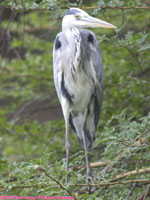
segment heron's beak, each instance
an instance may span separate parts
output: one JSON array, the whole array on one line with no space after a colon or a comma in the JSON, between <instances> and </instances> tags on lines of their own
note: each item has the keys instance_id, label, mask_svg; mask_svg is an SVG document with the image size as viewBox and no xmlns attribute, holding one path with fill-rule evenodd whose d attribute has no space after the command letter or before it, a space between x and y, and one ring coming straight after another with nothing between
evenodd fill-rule
<instances>
[{"instance_id":1,"label":"heron's beak","mask_svg":"<svg viewBox=\"0 0 150 200\"><path fill-rule=\"evenodd\" d=\"M109 23L99 19L89 16L83 19L86 23L88 27L94 27L92 28L96 27L111 28L115 28L117 27Z\"/></svg>"}]
</instances>

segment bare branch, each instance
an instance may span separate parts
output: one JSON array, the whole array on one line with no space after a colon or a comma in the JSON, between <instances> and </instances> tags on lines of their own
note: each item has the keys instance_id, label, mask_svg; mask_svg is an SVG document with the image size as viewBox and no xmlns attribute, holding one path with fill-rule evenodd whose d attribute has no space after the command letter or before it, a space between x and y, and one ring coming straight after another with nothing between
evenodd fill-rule
<instances>
[{"instance_id":1,"label":"bare branch","mask_svg":"<svg viewBox=\"0 0 150 200\"><path fill-rule=\"evenodd\" d=\"M106 169L106 171L114 166L127 152L129 147L136 147L145 143L146 142L146 138L139 139L139 135L135 140L136 140L135 143L131 144L128 148L123 151L116 157L116 161L113 162L109 161L101 161L93 163L90 163L90 167L92 168L99 167L107 166L106 167L103 171L105 171ZM87 167L84 165L80 165L73 168L76 170L80 170L79 169ZM129 172L125 173L127 174L128 173L132 173L136 172L135 173L140 171L142 173L143 170L145 171L147 169L139 169L141 170L136 171L136 170ZM119 176L123 176L123 174L121 175L117 175ZM150 170L150 168L146 168L149 170ZM144 133L145 135L145 132Z\"/></svg>"},{"instance_id":2,"label":"bare branch","mask_svg":"<svg viewBox=\"0 0 150 200\"><path fill-rule=\"evenodd\" d=\"M126 200L128 200L130 197L134 189L135 189L136 183L133 183L133 184L126 197Z\"/></svg>"},{"instance_id":3,"label":"bare branch","mask_svg":"<svg viewBox=\"0 0 150 200\"><path fill-rule=\"evenodd\" d=\"M115 185L123 184L124 185L132 183L139 183L150 184L150 180L148 179L137 179L133 180L119 181L113 181L112 183L112 180L104 181L100 183L96 184L70 184L70 186L84 186L101 187ZM47 173L46 171L40 170L40 171L44 172L46 176L47 176L59 185L61 189L62 189L67 192L70 196L73 196L71 192L64 187L61 183L52 177L48 174ZM28 185L24 186L16 186L12 187L14 189L21 188L19 189L23 188L21 189L28 188L36 188L39 186L37 185ZM6 191L7 189L3 187L0 187L1 192L2 191ZM79 199L77 199L74 195L74 199L77 200ZM143 198L145 194L146 194L145 192L144 195L142 195ZM140 199L138 198L137 200L141 200L141 197Z\"/></svg>"},{"instance_id":4,"label":"bare branch","mask_svg":"<svg viewBox=\"0 0 150 200\"><path fill-rule=\"evenodd\" d=\"M121 152L120 151L119 155L116 156L116 158L114 162L110 162L102 171L101 174L106 173L106 171L110 170L114 165L118 163L119 159L120 161L123 156L126 156L127 153L129 148L132 147L136 147L140 146L140 145L145 143L147 139L148 138L144 138L144 136L141 140L140 138L141 136L147 134L145 133L149 131L149 129L145 131L139 135L135 138L135 142L126 148Z\"/></svg>"},{"instance_id":5,"label":"bare branch","mask_svg":"<svg viewBox=\"0 0 150 200\"><path fill-rule=\"evenodd\" d=\"M34 99L33 99L30 101L26 103L21 107L19 111L14 114L13 119L13 120L17 118L15 117L18 117L26 108L26 107L30 105L36 101L40 99L39 95L38 97L37 97Z\"/></svg>"},{"instance_id":6,"label":"bare branch","mask_svg":"<svg viewBox=\"0 0 150 200\"><path fill-rule=\"evenodd\" d=\"M137 196L136 200L146 200L146 197L150 196L150 185L148 183L146 190L143 192L145 193L142 193L138 198Z\"/></svg>"},{"instance_id":7,"label":"bare branch","mask_svg":"<svg viewBox=\"0 0 150 200\"><path fill-rule=\"evenodd\" d=\"M141 169L137 170L129 171L123 174L117 175L115 180L121 179L131 175L137 175L146 173L150 173L150 168L144 168L146 169Z\"/></svg>"},{"instance_id":8,"label":"bare branch","mask_svg":"<svg viewBox=\"0 0 150 200\"><path fill-rule=\"evenodd\" d=\"M122 184L124 185L132 183L141 183L150 184L150 180L148 179L136 179L134 180L119 181L116 181L112 182L112 180L104 181L97 184L70 184L70 186L86 186L99 187L108 186Z\"/></svg>"},{"instance_id":9,"label":"bare branch","mask_svg":"<svg viewBox=\"0 0 150 200\"><path fill-rule=\"evenodd\" d=\"M149 10L150 8L150 6L96 6L86 7L80 6L81 9L88 10L99 9L97 8L102 9L118 9L122 10L135 9L142 9L146 10L145 9ZM1 8L8 8L14 10L23 12L28 11L46 11L55 10L59 8L60 9L69 9L69 6L61 6L46 8L34 8L36 9L32 8L21 8L23 9L18 8L20 9L6 5L0 5Z\"/></svg>"},{"instance_id":10,"label":"bare branch","mask_svg":"<svg viewBox=\"0 0 150 200\"><path fill-rule=\"evenodd\" d=\"M47 173L46 170L39 166L37 166L37 170L41 171L42 172L49 178L55 182L61 189L67 192L70 196L74 196L74 199L77 200L79 200L73 195L72 194L68 189L67 189L57 180Z\"/></svg>"},{"instance_id":11,"label":"bare branch","mask_svg":"<svg viewBox=\"0 0 150 200\"><path fill-rule=\"evenodd\" d=\"M122 10L133 9L150 9L150 6L100 6L102 7L96 6L92 6L94 7L86 7L85 9L87 10L99 8L104 9L118 9Z\"/></svg>"},{"instance_id":12,"label":"bare branch","mask_svg":"<svg viewBox=\"0 0 150 200\"><path fill-rule=\"evenodd\" d=\"M18 185L20 186L13 186L12 189L18 189L31 188L38 188L38 185L28 185L22 186ZM8 189L0 186L0 191L4 192L8 190Z\"/></svg>"},{"instance_id":13,"label":"bare branch","mask_svg":"<svg viewBox=\"0 0 150 200\"><path fill-rule=\"evenodd\" d=\"M92 186L96 187L113 185L120 184L138 183L142 182L143 183L148 183L149 185L150 181L150 180L146 179L129 180L125 181L118 181L118 180L126 177L132 175L137 175L146 173L150 173L150 168L144 168L146 169L142 169L130 171L123 174L117 175L116 178L112 179L107 180L109 181L104 181L100 183L96 184L71 184L71 186Z\"/></svg>"},{"instance_id":14,"label":"bare branch","mask_svg":"<svg viewBox=\"0 0 150 200\"><path fill-rule=\"evenodd\" d=\"M121 179L131 175L137 175L146 173L150 173L150 168L144 168L146 169L142 169L130 171L126 173L118 175L113 179L109 179L108 181L103 181L97 184L70 184L70 186L87 186L98 187L109 186L113 185L124 184L137 183L141 183L150 184L150 180L148 179L136 179L123 181L119 181L119 179ZM71 192L67 189L57 180L47 173L46 170L39 166L38 165L35 169L40 171L42 172L48 177L56 183L61 189L65 191L71 196L73 196ZM27 188L38 187L38 185L34 185L28 186L29 185L25 186L15 186L12 188ZM142 194L142 198L143 197L147 198L146 197L149 193L149 188L148 186L144 194ZM0 186L0 190L5 191L5 188L1 187ZM75 200L79 200L75 197L74 198ZM139 199L141 196L138 198Z\"/></svg>"},{"instance_id":15,"label":"bare branch","mask_svg":"<svg viewBox=\"0 0 150 200\"><path fill-rule=\"evenodd\" d=\"M150 186L150 185L148 185L145 192L143 200L146 200L147 197L149 192Z\"/></svg>"},{"instance_id":16,"label":"bare branch","mask_svg":"<svg viewBox=\"0 0 150 200\"><path fill-rule=\"evenodd\" d=\"M90 167L92 168L97 167L107 166L110 162L111 161L103 161L105 162L101 161L100 162L90 163ZM82 168L85 168L87 166L83 165L79 165L81 166L76 166L74 169L78 170Z\"/></svg>"},{"instance_id":17,"label":"bare branch","mask_svg":"<svg viewBox=\"0 0 150 200\"><path fill-rule=\"evenodd\" d=\"M126 47L125 47L133 58L134 58L135 62L137 62L140 72L141 75L142 73L142 66L137 56L135 55L134 54L130 48Z\"/></svg>"}]
</instances>

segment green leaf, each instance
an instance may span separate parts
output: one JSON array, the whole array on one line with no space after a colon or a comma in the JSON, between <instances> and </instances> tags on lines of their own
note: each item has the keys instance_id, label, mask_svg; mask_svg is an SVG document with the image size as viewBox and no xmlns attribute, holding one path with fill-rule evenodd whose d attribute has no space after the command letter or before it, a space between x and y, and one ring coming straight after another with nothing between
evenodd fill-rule
<instances>
[{"instance_id":1,"label":"green leaf","mask_svg":"<svg viewBox=\"0 0 150 200\"><path fill-rule=\"evenodd\" d=\"M5 172L9 171L8 170L8 161L6 160L0 160L0 173Z\"/></svg>"}]
</instances>

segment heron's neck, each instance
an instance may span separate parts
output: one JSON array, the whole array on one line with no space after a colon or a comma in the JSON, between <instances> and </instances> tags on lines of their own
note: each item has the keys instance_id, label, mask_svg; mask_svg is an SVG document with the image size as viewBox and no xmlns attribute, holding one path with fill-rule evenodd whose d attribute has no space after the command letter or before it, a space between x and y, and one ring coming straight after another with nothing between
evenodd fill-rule
<instances>
[{"instance_id":1,"label":"heron's neck","mask_svg":"<svg viewBox=\"0 0 150 200\"><path fill-rule=\"evenodd\" d=\"M81 59L81 37L79 29L78 29L74 27L70 28L63 30L64 35L65 35L69 45L69 50L71 54L70 58L73 60L71 62L73 67L75 70L73 71L75 71L80 69Z\"/></svg>"},{"instance_id":2,"label":"heron's neck","mask_svg":"<svg viewBox=\"0 0 150 200\"><path fill-rule=\"evenodd\" d=\"M74 61L74 65L78 67L81 67L79 66L81 62L81 36L79 31L80 30L74 27L72 29L73 36L74 38L73 37L74 41L74 59L75 57Z\"/></svg>"}]
</instances>

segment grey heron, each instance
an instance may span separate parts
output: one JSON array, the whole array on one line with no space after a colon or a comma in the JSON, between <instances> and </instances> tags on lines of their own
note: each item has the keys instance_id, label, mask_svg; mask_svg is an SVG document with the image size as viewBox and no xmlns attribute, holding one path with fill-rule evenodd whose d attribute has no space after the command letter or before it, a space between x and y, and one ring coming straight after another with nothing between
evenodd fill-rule
<instances>
[{"instance_id":1,"label":"grey heron","mask_svg":"<svg viewBox=\"0 0 150 200\"><path fill-rule=\"evenodd\" d=\"M84 11L78 8L70 8L66 13L63 18L62 25L62 31L56 37L53 49L53 63L54 81L58 97L61 104L62 109L65 121L66 135L66 169L68 172L69 166L69 152L70 148L69 133L69 123L76 134L77 134L80 145L84 147L86 164L86 170L87 177L91 176L87 151L92 145L94 141L97 126L101 109L103 99L104 81L102 62L99 44L94 33L91 31L83 28L90 27L116 28L115 26L109 23L99 19L93 17L89 15ZM65 180L68 181L68 178Z\"/></svg>"}]
</instances>

